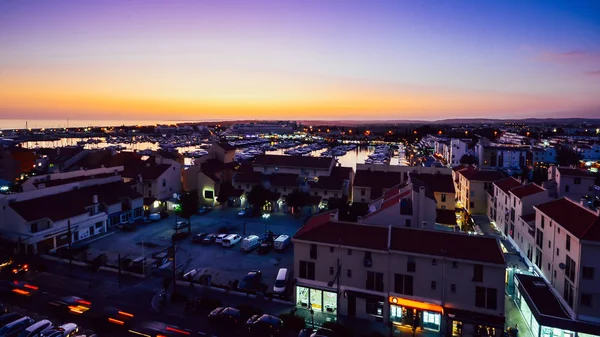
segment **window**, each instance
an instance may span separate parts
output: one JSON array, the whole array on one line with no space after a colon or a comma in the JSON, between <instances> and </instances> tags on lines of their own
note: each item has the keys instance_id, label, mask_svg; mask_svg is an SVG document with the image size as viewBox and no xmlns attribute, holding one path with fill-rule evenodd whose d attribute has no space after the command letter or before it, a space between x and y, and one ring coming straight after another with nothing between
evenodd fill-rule
<instances>
[{"instance_id":1,"label":"window","mask_svg":"<svg viewBox=\"0 0 600 337\"><path fill-rule=\"evenodd\" d=\"M330 253L334 253L334 247L330 247Z\"/></svg>"},{"instance_id":2,"label":"window","mask_svg":"<svg viewBox=\"0 0 600 337\"><path fill-rule=\"evenodd\" d=\"M457 267L457 262L452 262L452 268L456 269L458 266Z\"/></svg>"},{"instance_id":3,"label":"window","mask_svg":"<svg viewBox=\"0 0 600 337\"><path fill-rule=\"evenodd\" d=\"M446 206L445 205L441 205L441 209L444 210L446 210Z\"/></svg>"},{"instance_id":4,"label":"window","mask_svg":"<svg viewBox=\"0 0 600 337\"><path fill-rule=\"evenodd\" d=\"M476 286L475 293L475 306L481 308L491 309L493 310L497 309L497 289L493 288L488 288L484 287Z\"/></svg>"},{"instance_id":5,"label":"window","mask_svg":"<svg viewBox=\"0 0 600 337\"><path fill-rule=\"evenodd\" d=\"M347 277L350 278L352 277L352 273L351 269L347 269Z\"/></svg>"},{"instance_id":6,"label":"window","mask_svg":"<svg viewBox=\"0 0 600 337\"><path fill-rule=\"evenodd\" d=\"M559 235L561 231L560 227L557 227L557 232Z\"/></svg>"},{"instance_id":7,"label":"window","mask_svg":"<svg viewBox=\"0 0 600 337\"><path fill-rule=\"evenodd\" d=\"M394 292L400 294L409 295L413 295L413 276L411 275L395 274L394 277Z\"/></svg>"},{"instance_id":8,"label":"window","mask_svg":"<svg viewBox=\"0 0 600 337\"><path fill-rule=\"evenodd\" d=\"M474 266L473 279L471 279L475 282L483 282L483 265L477 264L475 264Z\"/></svg>"},{"instance_id":9,"label":"window","mask_svg":"<svg viewBox=\"0 0 600 337\"><path fill-rule=\"evenodd\" d=\"M469 208L471 209L475 207L473 202L469 202Z\"/></svg>"},{"instance_id":10,"label":"window","mask_svg":"<svg viewBox=\"0 0 600 337\"><path fill-rule=\"evenodd\" d=\"M568 304L572 309L573 306L573 296L574 290L572 285L567 281L568 282L564 282L563 297Z\"/></svg>"},{"instance_id":11,"label":"window","mask_svg":"<svg viewBox=\"0 0 600 337\"><path fill-rule=\"evenodd\" d=\"M547 269L549 272L550 268L550 263L548 263L547 265Z\"/></svg>"},{"instance_id":12,"label":"window","mask_svg":"<svg viewBox=\"0 0 600 337\"><path fill-rule=\"evenodd\" d=\"M592 305L592 294L581 293L581 304L582 306L591 307Z\"/></svg>"},{"instance_id":13,"label":"window","mask_svg":"<svg viewBox=\"0 0 600 337\"><path fill-rule=\"evenodd\" d=\"M570 186L569 185L565 185L565 192L568 193L570 192Z\"/></svg>"},{"instance_id":14,"label":"window","mask_svg":"<svg viewBox=\"0 0 600 337\"><path fill-rule=\"evenodd\" d=\"M407 272L416 272L416 264L415 259L413 256L409 256L408 258L407 265Z\"/></svg>"},{"instance_id":15,"label":"window","mask_svg":"<svg viewBox=\"0 0 600 337\"><path fill-rule=\"evenodd\" d=\"M594 268L590 267L583 267L582 272L582 278L586 280L593 280L594 278Z\"/></svg>"},{"instance_id":16,"label":"window","mask_svg":"<svg viewBox=\"0 0 600 337\"><path fill-rule=\"evenodd\" d=\"M565 275L573 282L575 282L575 276L576 264L567 254L566 256L566 260L565 265L566 263L565 270Z\"/></svg>"},{"instance_id":17,"label":"window","mask_svg":"<svg viewBox=\"0 0 600 337\"><path fill-rule=\"evenodd\" d=\"M330 267L329 272L330 275L333 275L334 273L334 267Z\"/></svg>"},{"instance_id":18,"label":"window","mask_svg":"<svg viewBox=\"0 0 600 337\"><path fill-rule=\"evenodd\" d=\"M383 316L383 310L384 302L382 301L375 301L367 298L366 303L366 313L369 314L379 316Z\"/></svg>"},{"instance_id":19,"label":"window","mask_svg":"<svg viewBox=\"0 0 600 337\"><path fill-rule=\"evenodd\" d=\"M541 228L543 229L545 225L545 220L544 216L541 216Z\"/></svg>"},{"instance_id":20,"label":"window","mask_svg":"<svg viewBox=\"0 0 600 337\"><path fill-rule=\"evenodd\" d=\"M165 187L166 185L166 179L163 179L162 182L162 186Z\"/></svg>"},{"instance_id":21,"label":"window","mask_svg":"<svg viewBox=\"0 0 600 337\"><path fill-rule=\"evenodd\" d=\"M310 249L310 258L313 259L317 259L317 245L315 244L311 244Z\"/></svg>"},{"instance_id":22,"label":"window","mask_svg":"<svg viewBox=\"0 0 600 337\"><path fill-rule=\"evenodd\" d=\"M411 219L406 219L405 222L405 226L407 227L411 227Z\"/></svg>"},{"instance_id":23,"label":"window","mask_svg":"<svg viewBox=\"0 0 600 337\"><path fill-rule=\"evenodd\" d=\"M451 284L451 293L456 293L456 286L455 284Z\"/></svg>"},{"instance_id":24,"label":"window","mask_svg":"<svg viewBox=\"0 0 600 337\"><path fill-rule=\"evenodd\" d=\"M348 255L352 255L352 249L348 249L347 254Z\"/></svg>"},{"instance_id":25,"label":"window","mask_svg":"<svg viewBox=\"0 0 600 337\"><path fill-rule=\"evenodd\" d=\"M213 199L214 197L214 191L210 190L205 190L204 193L204 198L207 199Z\"/></svg>"},{"instance_id":26,"label":"window","mask_svg":"<svg viewBox=\"0 0 600 337\"><path fill-rule=\"evenodd\" d=\"M566 238L566 250L569 251L570 251L571 242L571 238L570 235L567 235Z\"/></svg>"},{"instance_id":27,"label":"window","mask_svg":"<svg viewBox=\"0 0 600 337\"><path fill-rule=\"evenodd\" d=\"M581 184L581 178L574 178L574 184L577 185Z\"/></svg>"},{"instance_id":28,"label":"window","mask_svg":"<svg viewBox=\"0 0 600 337\"><path fill-rule=\"evenodd\" d=\"M441 195L441 202L446 202L446 195L447 194L443 193Z\"/></svg>"},{"instance_id":29,"label":"window","mask_svg":"<svg viewBox=\"0 0 600 337\"><path fill-rule=\"evenodd\" d=\"M363 187L361 190L361 195L364 196L365 194L365 190Z\"/></svg>"},{"instance_id":30,"label":"window","mask_svg":"<svg viewBox=\"0 0 600 337\"><path fill-rule=\"evenodd\" d=\"M542 248L543 244L543 233L540 229L536 229L536 245L541 248Z\"/></svg>"},{"instance_id":31,"label":"window","mask_svg":"<svg viewBox=\"0 0 600 337\"><path fill-rule=\"evenodd\" d=\"M431 281L431 288L432 290L436 290L436 286L437 287L436 281Z\"/></svg>"},{"instance_id":32,"label":"window","mask_svg":"<svg viewBox=\"0 0 600 337\"><path fill-rule=\"evenodd\" d=\"M548 243L548 247L550 250L551 246L551 242L549 239Z\"/></svg>"},{"instance_id":33,"label":"window","mask_svg":"<svg viewBox=\"0 0 600 337\"><path fill-rule=\"evenodd\" d=\"M304 261L301 260L299 264L300 269L299 272L300 278L315 280L315 266L314 262L310 262Z\"/></svg>"},{"instance_id":34,"label":"window","mask_svg":"<svg viewBox=\"0 0 600 337\"><path fill-rule=\"evenodd\" d=\"M542 257L541 250L538 248L536 248L535 264L537 267L541 269L542 267Z\"/></svg>"},{"instance_id":35,"label":"window","mask_svg":"<svg viewBox=\"0 0 600 337\"><path fill-rule=\"evenodd\" d=\"M475 191L472 191L471 189L470 196L473 197L475 196Z\"/></svg>"},{"instance_id":36,"label":"window","mask_svg":"<svg viewBox=\"0 0 600 337\"><path fill-rule=\"evenodd\" d=\"M432 259L432 265L435 266L437 265L437 260L436 259Z\"/></svg>"},{"instance_id":37,"label":"window","mask_svg":"<svg viewBox=\"0 0 600 337\"><path fill-rule=\"evenodd\" d=\"M382 292L384 287L383 284L383 273L373 272L369 271L367 272L366 285L366 289L369 290L373 290Z\"/></svg>"}]
</instances>

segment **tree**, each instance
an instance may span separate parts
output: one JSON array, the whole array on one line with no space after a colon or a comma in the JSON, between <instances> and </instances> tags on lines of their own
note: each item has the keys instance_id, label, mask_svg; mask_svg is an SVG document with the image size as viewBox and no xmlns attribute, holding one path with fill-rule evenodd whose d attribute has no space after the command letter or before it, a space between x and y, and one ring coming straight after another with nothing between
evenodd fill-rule
<instances>
[{"instance_id":1,"label":"tree","mask_svg":"<svg viewBox=\"0 0 600 337\"><path fill-rule=\"evenodd\" d=\"M180 195L179 200L178 215L189 221L192 215L196 214L198 210L199 204L198 195L196 190L192 191L184 192Z\"/></svg>"},{"instance_id":2,"label":"tree","mask_svg":"<svg viewBox=\"0 0 600 337\"><path fill-rule=\"evenodd\" d=\"M561 146L557 151L557 161L559 165L560 166L564 166L577 165L581 159L581 156L577 153L572 150L567 146Z\"/></svg>"},{"instance_id":3,"label":"tree","mask_svg":"<svg viewBox=\"0 0 600 337\"><path fill-rule=\"evenodd\" d=\"M256 212L262 209L266 202L268 202L269 195L269 191L261 185L255 185L252 189L247 196L248 203L252 206L253 212Z\"/></svg>"},{"instance_id":4,"label":"tree","mask_svg":"<svg viewBox=\"0 0 600 337\"><path fill-rule=\"evenodd\" d=\"M288 207L292 210L292 214L295 214L297 209L307 205L310 198L310 196L307 192L294 191L286 196L286 203Z\"/></svg>"},{"instance_id":5,"label":"tree","mask_svg":"<svg viewBox=\"0 0 600 337\"><path fill-rule=\"evenodd\" d=\"M235 190L233 186L230 181L225 181L220 184L219 192L217 196L217 202L223 206L224 207L226 206L229 200L233 195L234 190Z\"/></svg>"},{"instance_id":6,"label":"tree","mask_svg":"<svg viewBox=\"0 0 600 337\"><path fill-rule=\"evenodd\" d=\"M466 154L464 154L460 159L460 164L472 165L475 164L475 159L472 155Z\"/></svg>"}]
</instances>

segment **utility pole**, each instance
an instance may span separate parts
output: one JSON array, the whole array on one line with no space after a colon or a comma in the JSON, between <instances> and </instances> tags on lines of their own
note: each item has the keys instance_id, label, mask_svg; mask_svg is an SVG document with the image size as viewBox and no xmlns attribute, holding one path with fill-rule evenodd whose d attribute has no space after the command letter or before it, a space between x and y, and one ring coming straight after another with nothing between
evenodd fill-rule
<instances>
[{"instance_id":1,"label":"utility pole","mask_svg":"<svg viewBox=\"0 0 600 337\"><path fill-rule=\"evenodd\" d=\"M69 219L68 222L68 241L69 259L69 274L72 275L72 255L71 246L72 238L71 227L71 223Z\"/></svg>"}]
</instances>

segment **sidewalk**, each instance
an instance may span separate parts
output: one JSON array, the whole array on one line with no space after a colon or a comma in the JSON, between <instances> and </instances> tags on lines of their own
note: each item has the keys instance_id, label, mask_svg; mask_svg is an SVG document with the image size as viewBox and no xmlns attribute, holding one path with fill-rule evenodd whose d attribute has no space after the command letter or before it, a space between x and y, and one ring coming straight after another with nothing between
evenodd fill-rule
<instances>
[{"instance_id":1,"label":"sidewalk","mask_svg":"<svg viewBox=\"0 0 600 337\"><path fill-rule=\"evenodd\" d=\"M518 337L532 337L531 331L529 329L523 318L521 313L512 299L507 295L505 295L505 327L513 327L518 326Z\"/></svg>"}]
</instances>

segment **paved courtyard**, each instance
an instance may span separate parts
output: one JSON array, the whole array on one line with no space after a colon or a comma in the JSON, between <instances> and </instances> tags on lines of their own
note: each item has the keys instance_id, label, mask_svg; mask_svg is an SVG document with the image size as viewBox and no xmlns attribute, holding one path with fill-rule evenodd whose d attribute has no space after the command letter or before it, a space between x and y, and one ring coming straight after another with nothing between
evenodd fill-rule
<instances>
[{"instance_id":1,"label":"paved courtyard","mask_svg":"<svg viewBox=\"0 0 600 337\"><path fill-rule=\"evenodd\" d=\"M201 269L206 268L212 276L212 281L218 283L225 284L234 279L240 280L249 270L260 270L263 274L263 282L271 286L274 281L279 268L293 268L293 249L291 245L282 253L273 251L264 255L260 255L255 251L246 254L240 250L241 242L233 248L225 248L216 243L205 245L192 242L191 237L195 234L202 232L209 233L217 233L225 227L227 233L239 234L243 237L254 234L262 236L267 229L276 234L284 234L293 236L302 225L303 219L299 219L287 214L273 214L267 220L261 217L245 218L238 217L238 209L231 208L223 210L218 208L206 214L193 216L191 220L191 229L192 235L179 242L176 258L178 268L186 272L192 269ZM167 218L154 223L138 225L135 230L129 232L118 230L113 234L91 243L88 250L92 257L102 253L107 254L109 263L116 264L119 253L124 258L135 259L144 255L149 261L153 261L152 255L165 250L171 246L171 236L174 232L173 227L177 220L174 214Z\"/></svg>"}]
</instances>

